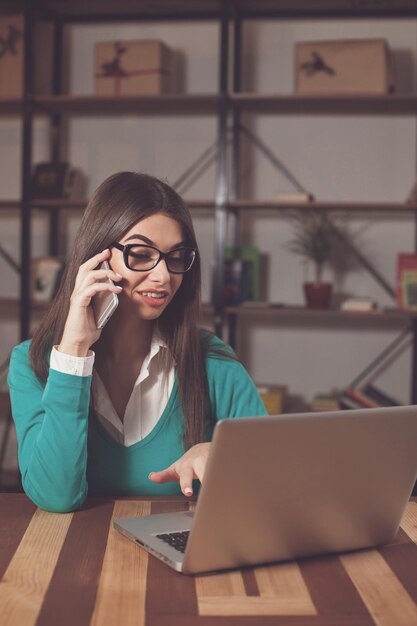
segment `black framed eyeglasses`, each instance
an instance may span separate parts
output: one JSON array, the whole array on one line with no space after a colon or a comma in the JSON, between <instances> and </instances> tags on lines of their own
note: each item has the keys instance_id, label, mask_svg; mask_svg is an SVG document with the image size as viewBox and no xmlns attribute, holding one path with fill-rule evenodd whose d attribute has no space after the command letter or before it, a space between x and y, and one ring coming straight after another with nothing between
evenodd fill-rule
<instances>
[{"instance_id":1,"label":"black framed eyeglasses","mask_svg":"<svg viewBox=\"0 0 417 626\"><path fill-rule=\"evenodd\" d=\"M124 263L129 270L142 272L149 271L156 267L161 260L165 260L169 272L175 274L181 274L185 273L191 269L197 254L197 250L191 247L181 246L165 253L153 246L142 244L128 244L124 245L116 242L111 245L123 252Z\"/></svg>"}]
</instances>

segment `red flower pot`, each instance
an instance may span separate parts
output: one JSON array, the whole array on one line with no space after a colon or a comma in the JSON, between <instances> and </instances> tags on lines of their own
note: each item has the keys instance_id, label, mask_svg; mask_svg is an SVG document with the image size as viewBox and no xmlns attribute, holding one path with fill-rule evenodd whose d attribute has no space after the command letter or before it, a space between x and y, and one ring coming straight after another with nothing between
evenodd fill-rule
<instances>
[{"instance_id":1,"label":"red flower pot","mask_svg":"<svg viewBox=\"0 0 417 626\"><path fill-rule=\"evenodd\" d=\"M332 289L332 284L330 283L307 282L303 284L306 304L307 308L318 309L327 309L331 307Z\"/></svg>"}]
</instances>

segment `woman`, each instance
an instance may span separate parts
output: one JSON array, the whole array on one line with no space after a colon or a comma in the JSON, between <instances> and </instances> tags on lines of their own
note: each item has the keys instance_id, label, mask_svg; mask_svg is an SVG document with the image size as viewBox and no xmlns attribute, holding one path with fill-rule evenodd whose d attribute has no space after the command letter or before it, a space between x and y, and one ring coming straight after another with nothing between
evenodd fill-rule
<instances>
[{"instance_id":1,"label":"woman","mask_svg":"<svg viewBox=\"0 0 417 626\"><path fill-rule=\"evenodd\" d=\"M25 493L41 508L53 511L69 511L80 507L88 493L127 494L193 494L192 479L202 480L214 424L219 419L266 413L264 407L249 376L227 346L214 336L197 328L200 294L200 259L190 215L177 193L164 182L143 174L124 172L109 177L97 189L87 207L58 294L31 340L18 345L12 352L8 380L18 441L19 464ZM99 293L116 293L120 303L104 329L97 329L91 301ZM108 261L109 269L101 268L104 261Z\"/></svg>"}]
</instances>

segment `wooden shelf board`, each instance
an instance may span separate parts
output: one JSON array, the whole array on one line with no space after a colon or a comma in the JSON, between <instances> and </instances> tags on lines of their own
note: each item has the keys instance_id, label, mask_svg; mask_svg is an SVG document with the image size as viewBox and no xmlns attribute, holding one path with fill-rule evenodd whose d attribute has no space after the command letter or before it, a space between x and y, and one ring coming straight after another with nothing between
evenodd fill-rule
<instances>
[{"instance_id":1,"label":"wooden shelf board","mask_svg":"<svg viewBox=\"0 0 417 626\"><path fill-rule=\"evenodd\" d=\"M151 0L118 0L117 3L111 0L43 0L43 5L68 20L102 20L110 17L114 20L123 18L154 19L189 19L207 19L220 17L222 0ZM339 18L344 16L359 17L382 17L387 16L407 17L417 14L414 0L394 0L383 2L347 2L347 0L281 0L234 0L233 6L244 17L260 18L265 17L291 17L295 18L318 17L328 17Z\"/></svg>"},{"instance_id":2,"label":"wooden shelf board","mask_svg":"<svg viewBox=\"0 0 417 626\"><path fill-rule=\"evenodd\" d=\"M404 203L384 202L386 203L374 202L342 202L338 201L332 202L328 201L324 202L316 201L312 202L284 203L271 200L238 200L228 202L228 207L237 210L251 210L255 211L260 210L282 211L295 210L309 211L314 210L323 210L331 212L362 212L366 213L373 212L396 213L409 213L417 211L417 205L409 205Z\"/></svg>"},{"instance_id":3,"label":"wooden shelf board","mask_svg":"<svg viewBox=\"0 0 417 626\"><path fill-rule=\"evenodd\" d=\"M106 20L119 21L137 19L145 20L150 19L212 19L220 16L222 0L127 0L78 0L43 0L43 5L48 9L57 13L65 19L75 21L102 21Z\"/></svg>"},{"instance_id":4,"label":"wooden shelf board","mask_svg":"<svg viewBox=\"0 0 417 626\"><path fill-rule=\"evenodd\" d=\"M383 17L387 16L408 17L417 14L417 8L414 0L394 0L386 2L365 1L361 2L349 2L344 0L235 0L236 7L244 16L253 18L262 17L278 17L287 18L291 17L304 19L308 17L327 17L331 18L350 17Z\"/></svg>"},{"instance_id":5,"label":"wooden shelf board","mask_svg":"<svg viewBox=\"0 0 417 626\"><path fill-rule=\"evenodd\" d=\"M67 209L80 210L84 210L89 200L74 200L62 199L58 198L56 199L32 199L32 207L36 209L40 209L52 211L55 210Z\"/></svg>"},{"instance_id":6,"label":"wooden shelf board","mask_svg":"<svg viewBox=\"0 0 417 626\"><path fill-rule=\"evenodd\" d=\"M394 308L383 309L374 311L362 312L342 311L338 309L309 309L303 306L287 306L276 304L272 304L269 306L253 306L247 305L226 307L226 314L235 314L241 316L275 317L289 319L317 319L330 318L336 320L357 321L390 322L388 321L406 322L417 316L417 312L411 312Z\"/></svg>"},{"instance_id":7,"label":"wooden shelf board","mask_svg":"<svg viewBox=\"0 0 417 626\"><path fill-rule=\"evenodd\" d=\"M193 211L204 210L214 211L215 207L215 202L212 200L191 199L183 198L188 208Z\"/></svg>"},{"instance_id":8,"label":"wooden shelf board","mask_svg":"<svg viewBox=\"0 0 417 626\"><path fill-rule=\"evenodd\" d=\"M20 209L21 205L20 201L16 200L1 200L0 203L0 211L3 212L11 211L15 212L15 211Z\"/></svg>"},{"instance_id":9,"label":"wooden shelf board","mask_svg":"<svg viewBox=\"0 0 417 626\"><path fill-rule=\"evenodd\" d=\"M11 298L0 298L0 318L4 318L17 317L19 313L19 300ZM43 313L47 310L50 303L41 303L37 302L32 304L32 311L35 313ZM213 313L213 308L210 302L204 302L201 306L201 311L203 315L208 315Z\"/></svg>"},{"instance_id":10,"label":"wooden shelf board","mask_svg":"<svg viewBox=\"0 0 417 626\"><path fill-rule=\"evenodd\" d=\"M161 115L205 115L217 113L218 97L214 94L163 94L165 95L133 96L76 96L72 95L48 96L38 96L35 100L35 109L37 113L78 115L82 116L97 115L110 116L122 114Z\"/></svg>"},{"instance_id":11,"label":"wooden shelf board","mask_svg":"<svg viewBox=\"0 0 417 626\"><path fill-rule=\"evenodd\" d=\"M0 298L0 318L8 318L17 317L19 313L19 301L16 299L4 298Z\"/></svg>"},{"instance_id":12,"label":"wooden shelf board","mask_svg":"<svg viewBox=\"0 0 417 626\"><path fill-rule=\"evenodd\" d=\"M17 319L19 315L19 309L20 303L19 299L7 298L0 298L0 318L8 319L13 317ZM47 311L50 303L41 303L37 302L32 304L32 312L35 314L42 314Z\"/></svg>"},{"instance_id":13,"label":"wooden shelf board","mask_svg":"<svg viewBox=\"0 0 417 626\"><path fill-rule=\"evenodd\" d=\"M229 102L241 111L274 114L301 115L315 114L338 115L358 115L362 114L383 115L417 115L417 94L399 94L377 95L368 94L342 95L263 94L243 92L229 94ZM124 114L139 115L211 115L216 113L220 102L218 94L161 94L163 95L123 96L68 95L34 97L33 105L35 114L98 115L110 116ZM23 111L23 101L18 99L0 100L0 115L21 115Z\"/></svg>"},{"instance_id":14,"label":"wooden shelf board","mask_svg":"<svg viewBox=\"0 0 417 626\"><path fill-rule=\"evenodd\" d=\"M363 213L412 213L417 211L417 205L392 202L362 202L354 201L350 202L330 201L323 201L288 203L279 202L272 200L236 200L227 202L227 207L232 210L249 211L290 211L295 210L300 211L321 210L330 212ZM31 206L35 209L52 211L66 209L83 211L87 205L89 198L82 200L58 199L34 199ZM204 210L215 211L215 200L188 198L184 198L187 205L191 210ZM0 200L0 211L15 211L21 209L21 202L17 200Z\"/></svg>"},{"instance_id":15,"label":"wooden shelf board","mask_svg":"<svg viewBox=\"0 0 417 626\"><path fill-rule=\"evenodd\" d=\"M0 115L5 115L20 116L23 111L23 100L20 98L2 98L0 101Z\"/></svg>"},{"instance_id":16,"label":"wooden shelf board","mask_svg":"<svg viewBox=\"0 0 417 626\"><path fill-rule=\"evenodd\" d=\"M231 102L242 111L277 114L278 113L292 115L320 114L333 115L350 114L417 115L417 94L399 94L377 95L360 94L356 95L312 95L290 94L270 94L242 93L229 94Z\"/></svg>"},{"instance_id":17,"label":"wooden shelf board","mask_svg":"<svg viewBox=\"0 0 417 626\"><path fill-rule=\"evenodd\" d=\"M88 203L89 199L88 198L84 200L51 199L37 199L32 201L33 208L38 209L51 211L66 210L84 211ZM214 210L215 204L213 200L184 199L190 210ZM19 208L20 204L16 203ZM1 208L1 202L0 204L0 210Z\"/></svg>"},{"instance_id":18,"label":"wooden shelf board","mask_svg":"<svg viewBox=\"0 0 417 626\"><path fill-rule=\"evenodd\" d=\"M227 202L227 208L235 210L266 211L283 211L300 210L304 211L315 210L323 210L331 212L361 212L368 213L373 212L394 213L411 213L417 211L417 205L392 202L359 202L323 201L288 203L279 202L272 200L235 200ZM53 210L69 209L78 210L84 210L90 198L82 200L57 199L34 199L31 206L36 209ZM184 198L188 207L193 210L215 210L215 200L188 198ZM0 211L19 210L22 203L18 200L0 200Z\"/></svg>"}]
</instances>

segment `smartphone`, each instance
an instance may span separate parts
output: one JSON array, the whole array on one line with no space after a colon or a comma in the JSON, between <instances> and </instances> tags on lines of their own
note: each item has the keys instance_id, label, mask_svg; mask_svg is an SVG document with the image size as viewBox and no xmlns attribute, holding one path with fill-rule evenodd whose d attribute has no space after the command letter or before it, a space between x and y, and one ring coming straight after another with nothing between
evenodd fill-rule
<instances>
[{"instance_id":1,"label":"smartphone","mask_svg":"<svg viewBox=\"0 0 417 626\"><path fill-rule=\"evenodd\" d=\"M116 294L112 292L100 292L93 296L91 303L93 310L97 328L100 329L104 327L118 306L118 298ZM100 264L100 269L110 269L109 262L105 261ZM108 277L101 282L108 282L113 285L113 283Z\"/></svg>"}]
</instances>

